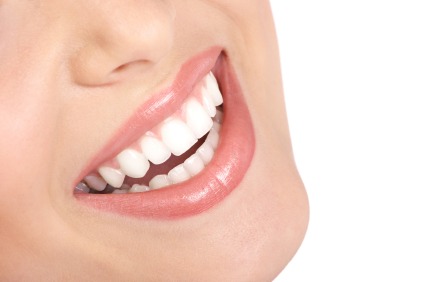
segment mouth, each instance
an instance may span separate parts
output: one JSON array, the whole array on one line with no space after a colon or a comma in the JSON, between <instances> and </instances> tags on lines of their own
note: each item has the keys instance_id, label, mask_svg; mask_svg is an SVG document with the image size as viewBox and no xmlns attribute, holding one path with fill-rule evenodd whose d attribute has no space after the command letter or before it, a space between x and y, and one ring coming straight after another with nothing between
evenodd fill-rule
<instances>
[{"instance_id":1,"label":"mouth","mask_svg":"<svg viewBox=\"0 0 425 282\"><path fill-rule=\"evenodd\" d=\"M198 214L209 209L219 203L237 187L245 175L251 163L255 148L255 140L251 118L238 81L228 58L221 48L214 47L192 58L183 65L171 86L156 95L139 107L133 115L118 131L82 172L75 182L74 189L74 197L81 203L94 209L136 217L163 218L180 218Z\"/></svg>"}]
</instances>

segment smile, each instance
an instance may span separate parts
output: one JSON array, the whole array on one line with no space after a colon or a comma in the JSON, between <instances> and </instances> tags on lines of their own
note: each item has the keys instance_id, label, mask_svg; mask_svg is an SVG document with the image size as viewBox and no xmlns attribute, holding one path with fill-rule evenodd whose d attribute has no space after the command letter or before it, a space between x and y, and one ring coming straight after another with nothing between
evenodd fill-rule
<instances>
[{"instance_id":1,"label":"smile","mask_svg":"<svg viewBox=\"0 0 425 282\"><path fill-rule=\"evenodd\" d=\"M133 115L118 131L114 136L81 173L74 186L74 196L80 202L93 208L129 216L159 218L178 218L198 214L216 205L234 190L243 178L251 162L255 148L254 132L249 112L236 76L227 57L220 48L214 47L194 57L184 64L172 85L156 95L139 107Z\"/></svg>"}]
</instances>

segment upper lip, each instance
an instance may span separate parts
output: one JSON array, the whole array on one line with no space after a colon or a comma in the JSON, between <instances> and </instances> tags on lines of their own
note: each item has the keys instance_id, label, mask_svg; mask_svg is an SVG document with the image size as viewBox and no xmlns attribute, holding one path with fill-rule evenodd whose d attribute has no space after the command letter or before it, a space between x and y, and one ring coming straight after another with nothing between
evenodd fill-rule
<instances>
[{"instance_id":1,"label":"upper lip","mask_svg":"<svg viewBox=\"0 0 425 282\"><path fill-rule=\"evenodd\" d=\"M139 107L133 115L114 135L89 163L76 180L75 183L79 182L83 177L96 168L102 163L116 155L119 151L133 142L144 133L176 111L191 92L193 88L208 72L213 70L219 81L226 82L221 86L225 102L225 119L227 113L226 108L230 105L232 118L227 123L223 124L221 135L225 141L217 150L218 157L202 173L183 183L175 184L168 189L161 189L150 192L121 195L108 195L82 194L74 195L77 199L97 208L135 216L147 216L163 218L180 217L199 213L209 208L229 194L240 182L249 166L253 155L255 143L252 125L249 114L234 74L225 56L221 47L212 47L189 60L183 65L172 85L155 95ZM231 130L242 130L236 133ZM239 139L244 142L237 144ZM234 92L231 96L228 92Z\"/></svg>"}]
</instances>

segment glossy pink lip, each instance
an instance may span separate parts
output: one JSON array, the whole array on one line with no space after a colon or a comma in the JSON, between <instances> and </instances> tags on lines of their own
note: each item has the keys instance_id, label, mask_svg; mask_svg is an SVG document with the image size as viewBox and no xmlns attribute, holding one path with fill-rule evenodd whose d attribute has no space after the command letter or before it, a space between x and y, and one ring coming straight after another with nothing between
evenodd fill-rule
<instances>
[{"instance_id":1,"label":"glossy pink lip","mask_svg":"<svg viewBox=\"0 0 425 282\"><path fill-rule=\"evenodd\" d=\"M224 114L222 127L220 133L220 141L213 159L207 167L199 174L185 182L172 185L166 188L142 193L122 194L74 194L77 200L89 206L102 210L130 216L156 218L179 218L198 214L212 207L221 201L234 190L243 178L251 162L255 148L255 141L253 128L250 115L239 84L227 57L221 52L222 48L214 47L193 58L184 64L172 86L154 97L140 107L133 116L119 131L115 136L82 173L77 181L104 161L114 156L127 145L179 108L193 88L209 71L213 71L219 82L224 99Z\"/></svg>"}]
</instances>

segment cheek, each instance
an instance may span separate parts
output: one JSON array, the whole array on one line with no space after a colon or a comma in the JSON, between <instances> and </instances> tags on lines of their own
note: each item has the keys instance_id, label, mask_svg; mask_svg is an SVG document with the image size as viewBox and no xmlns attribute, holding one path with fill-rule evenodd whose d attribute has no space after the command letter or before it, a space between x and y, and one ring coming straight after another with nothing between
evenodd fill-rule
<instances>
[{"instance_id":1,"label":"cheek","mask_svg":"<svg viewBox=\"0 0 425 282\"><path fill-rule=\"evenodd\" d=\"M12 268L9 273L15 273L21 267L30 268L34 263L34 254L52 249L53 244L57 238L47 238L46 230L57 229L53 225L49 191L54 152L55 128L56 113L54 104L48 101L45 89L32 84L21 85L23 80L10 80L0 77L1 82L6 82L0 86L1 99L0 106L0 131L2 135L0 141L0 248L7 259Z\"/></svg>"},{"instance_id":2,"label":"cheek","mask_svg":"<svg viewBox=\"0 0 425 282\"><path fill-rule=\"evenodd\" d=\"M23 213L23 211L33 206L40 210L41 197L46 197L49 184L49 171L51 167L54 148L53 144L54 140L55 113L50 103L40 93L47 93L34 87L25 87L19 84L21 80L15 80L15 85L3 85L0 89L2 100L0 104L0 131L2 135L0 142L0 214L5 215L9 214L15 217ZM9 81L5 79L0 81Z\"/></svg>"}]
</instances>

